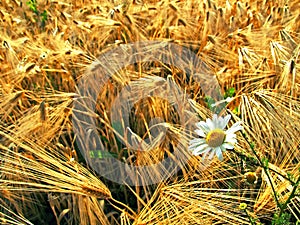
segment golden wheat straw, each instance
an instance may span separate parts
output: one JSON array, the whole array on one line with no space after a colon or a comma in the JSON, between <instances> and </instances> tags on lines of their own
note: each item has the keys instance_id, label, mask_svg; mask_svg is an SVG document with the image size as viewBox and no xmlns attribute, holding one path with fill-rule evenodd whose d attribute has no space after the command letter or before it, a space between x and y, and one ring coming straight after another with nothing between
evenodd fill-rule
<instances>
[{"instance_id":1,"label":"golden wheat straw","mask_svg":"<svg viewBox=\"0 0 300 225\"><path fill-rule=\"evenodd\" d=\"M39 146L29 141L27 145L20 142L15 139L15 144L26 151L32 154L34 158L30 158L1 145L1 156L5 163L1 165L2 175L4 176L13 177L17 180L6 180L1 179L3 189L12 190L22 190L26 185L28 191L48 191L66 193L77 193L77 194L102 196L102 191L105 197L109 197L110 193L101 182L98 178L90 174L88 170L75 162L68 161L68 159L51 149L46 150ZM18 173L24 180L18 180L16 176ZM45 184L42 184L38 181L41 181ZM4 136L9 137L1 132Z\"/></svg>"},{"instance_id":2,"label":"golden wheat straw","mask_svg":"<svg viewBox=\"0 0 300 225\"><path fill-rule=\"evenodd\" d=\"M234 86L237 94L227 107L232 111L237 108L237 115L231 115L236 120L241 117L246 132L260 157L267 157L273 170L270 174L281 201L286 200L291 192L291 183L277 173L285 175L289 172L299 177L299 74L300 3L296 0L288 1L195 1L159 1L153 0L133 1L96 1L92 0L78 1L73 0L38 2L37 8L40 12L47 11L47 20L44 27L35 13L22 1L0 1L0 149L1 189L0 196L10 202L8 222L30 224L34 219L38 225L47 215L37 205L49 201L54 220L59 224L216 224L250 224L245 215L239 210L237 202L244 201L251 205L254 217L270 220L276 207L270 186L263 171L258 176L262 181L253 188L242 183L242 169L257 170L254 165L249 165L232 152L227 152L223 163L212 162L204 165L200 158L191 156L183 145L178 147L184 159L189 159L188 163L178 162L181 172L155 187L132 188L124 191L125 199L110 202L118 208L108 213L109 206L99 200L120 192L115 184L104 185L97 176L78 162L74 145L75 139L72 132L71 111L77 80L84 76L85 70L100 54L122 44L143 40L166 40L186 47L198 54L217 76L222 92ZM119 138L128 143L111 125L110 108L120 90L131 83L136 95L147 86L138 80L145 77L149 88L153 90L162 83L154 76L171 77L178 87L193 95L188 101L194 111L186 110L183 106L179 111L185 111L189 119L185 123L195 123L210 116L198 81L187 80L187 75L170 66L156 63L140 63L115 73L110 81L102 87L97 103L96 112L84 112L99 121L99 134L107 140L103 147L123 158L126 151L130 155L123 161L133 164L147 165L162 160L165 154L172 156L168 145L176 146L181 139L186 146L192 134L176 124L179 115L165 102L152 97L136 105L137 118L130 126L135 133L133 140L139 142L150 134L151 127L148 120L156 116L164 117L167 121L164 125L170 133L160 147L158 138L143 155L132 150L129 145L119 147ZM288 211L299 220L299 200L296 196L288 206ZM251 154L246 142L239 134L236 151ZM154 174L142 174L146 178L155 179ZM132 202L139 202L137 210ZM91 87L98 91L100 87ZM34 217L28 211L39 216ZM164 171L167 175L172 171Z\"/></svg>"}]
</instances>

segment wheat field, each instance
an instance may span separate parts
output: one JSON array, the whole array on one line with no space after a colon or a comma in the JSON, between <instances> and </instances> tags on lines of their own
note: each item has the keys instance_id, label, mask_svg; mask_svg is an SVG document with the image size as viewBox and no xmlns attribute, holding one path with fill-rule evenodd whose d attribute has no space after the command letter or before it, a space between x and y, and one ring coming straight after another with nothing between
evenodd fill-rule
<instances>
[{"instance_id":1,"label":"wheat field","mask_svg":"<svg viewBox=\"0 0 300 225\"><path fill-rule=\"evenodd\" d=\"M106 0L0 0L0 224L72 225L187 224L270 224L279 225L298 224L300 220L299 184L300 180L300 75L300 0L204 0ZM235 149L224 152L224 159L220 162L216 156L208 162L188 151L189 140L195 136L193 124L211 117L213 113L212 106L218 102L212 102L215 89L219 91L220 101L224 103L220 115L232 115L229 125L242 120L244 131L237 133ZM103 167L103 162L117 159L128 166L147 166L156 164L167 158L172 158L177 150L181 157L173 160L174 171L169 168L140 170L138 184L135 177L126 177L127 182L119 183L113 180L124 172L117 164L111 163ZM98 94L90 103L79 95L79 85L97 65L110 74L106 80L87 82L88 95ZM183 70L191 65L183 58L186 51L200 59L205 79L196 79L190 70ZM81 126L85 114L95 122L96 134L101 140L101 149L96 148L93 133ZM128 52L136 56L134 63L125 66L115 65L116 60L123 60ZM175 46L176 54L170 54L161 46ZM153 128L165 134L151 139ZM152 53L157 50L157 55L169 60L164 62L155 59ZM148 145L138 146L142 139L150 139ZM122 105L126 101L133 101L128 110ZM130 49L126 50L132 43L146 43ZM213 81L218 83L218 88L211 86ZM147 151L135 151L134 146ZM160 93L153 97L148 93ZM160 126L151 126L154 121ZM79 139L86 134L87 139ZM81 103L86 105L78 108Z\"/></svg>"}]
</instances>

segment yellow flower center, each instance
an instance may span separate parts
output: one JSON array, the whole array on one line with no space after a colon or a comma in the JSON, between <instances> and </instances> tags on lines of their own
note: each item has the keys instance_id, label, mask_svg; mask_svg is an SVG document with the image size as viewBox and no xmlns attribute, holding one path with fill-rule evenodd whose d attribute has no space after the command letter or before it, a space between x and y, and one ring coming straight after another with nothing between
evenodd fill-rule
<instances>
[{"instance_id":1,"label":"yellow flower center","mask_svg":"<svg viewBox=\"0 0 300 225\"><path fill-rule=\"evenodd\" d=\"M215 129L211 131L207 134L206 141L209 146L214 148L215 147L221 146L223 143L226 135L224 131L221 129Z\"/></svg>"},{"instance_id":2,"label":"yellow flower center","mask_svg":"<svg viewBox=\"0 0 300 225\"><path fill-rule=\"evenodd\" d=\"M239 207L241 210L245 210L247 208L247 204L245 203L240 203Z\"/></svg>"}]
</instances>

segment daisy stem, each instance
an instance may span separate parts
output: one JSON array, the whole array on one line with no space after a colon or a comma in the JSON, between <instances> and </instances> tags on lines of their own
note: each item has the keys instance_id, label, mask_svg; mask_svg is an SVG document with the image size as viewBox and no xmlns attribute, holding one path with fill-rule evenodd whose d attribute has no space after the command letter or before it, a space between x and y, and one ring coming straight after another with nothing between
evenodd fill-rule
<instances>
[{"instance_id":1,"label":"daisy stem","mask_svg":"<svg viewBox=\"0 0 300 225\"><path fill-rule=\"evenodd\" d=\"M254 148L254 146L248 139L245 134L241 131L240 131L242 135L250 147L252 151L259 163L259 166L262 167L267 176L268 181L269 180L274 197L277 207L279 207L280 211L282 210L282 206L281 203L280 203L275 189L271 178L269 172L269 167L264 163L262 161L257 153Z\"/></svg>"},{"instance_id":2,"label":"daisy stem","mask_svg":"<svg viewBox=\"0 0 300 225\"><path fill-rule=\"evenodd\" d=\"M283 203L278 216L280 218L283 213L284 213L284 211L287 207L287 206L292 199L295 195L300 182L300 175L297 180L293 186L293 188L287 200Z\"/></svg>"},{"instance_id":3,"label":"daisy stem","mask_svg":"<svg viewBox=\"0 0 300 225\"><path fill-rule=\"evenodd\" d=\"M227 151L231 151L233 152L240 157L246 159L250 160L250 163L256 166L261 166L257 159L256 159L251 156L249 156L241 152L236 151L233 149L234 150L227 149ZM267 168L271 171L275 173L288 181L293 185L297 184L296 183L288 177L275 170L271 168Z\"/></svg>"},{"instance_id":4,"label":"daisy stem","mask_svg":"<svg viewBox=\"0 0 300 225\"><path fill-rule=\"evenodd\" d=\"M245 212L251 224L251 225L255 225L252 218L249 214L247 210L248 209L244 209Z\"/></svg>"}]
</instances>

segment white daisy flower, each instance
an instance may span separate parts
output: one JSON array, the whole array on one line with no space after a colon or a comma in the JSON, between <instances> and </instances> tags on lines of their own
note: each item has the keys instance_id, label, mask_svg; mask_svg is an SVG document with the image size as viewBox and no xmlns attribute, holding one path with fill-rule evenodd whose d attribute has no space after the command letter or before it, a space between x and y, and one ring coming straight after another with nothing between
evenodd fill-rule
<instances>
[{"instance_id":1,"label":"white daisy flower","mask_svg":"<svg viewBox=\"0 0 300 225\"><path fill-rule=\"evenodd\" d=\"M197 129L195 131L201 138L196 138L190 141L190 146L187 148L192 151L194 155L198 155L202 154L203 159L207 157L211 160L216 154L219 160L223 160L222 150L223 152L227 149L233 149L234 145L237 141L235 132L243 129L241 122L237 122L231 127L227 130L224 130L228 123L232 115L228 115L224 117L218 117L215 113L212 118L212 120L208 118L206 122L202 121L196 123Z\"/></svg>"}]
</instances>

